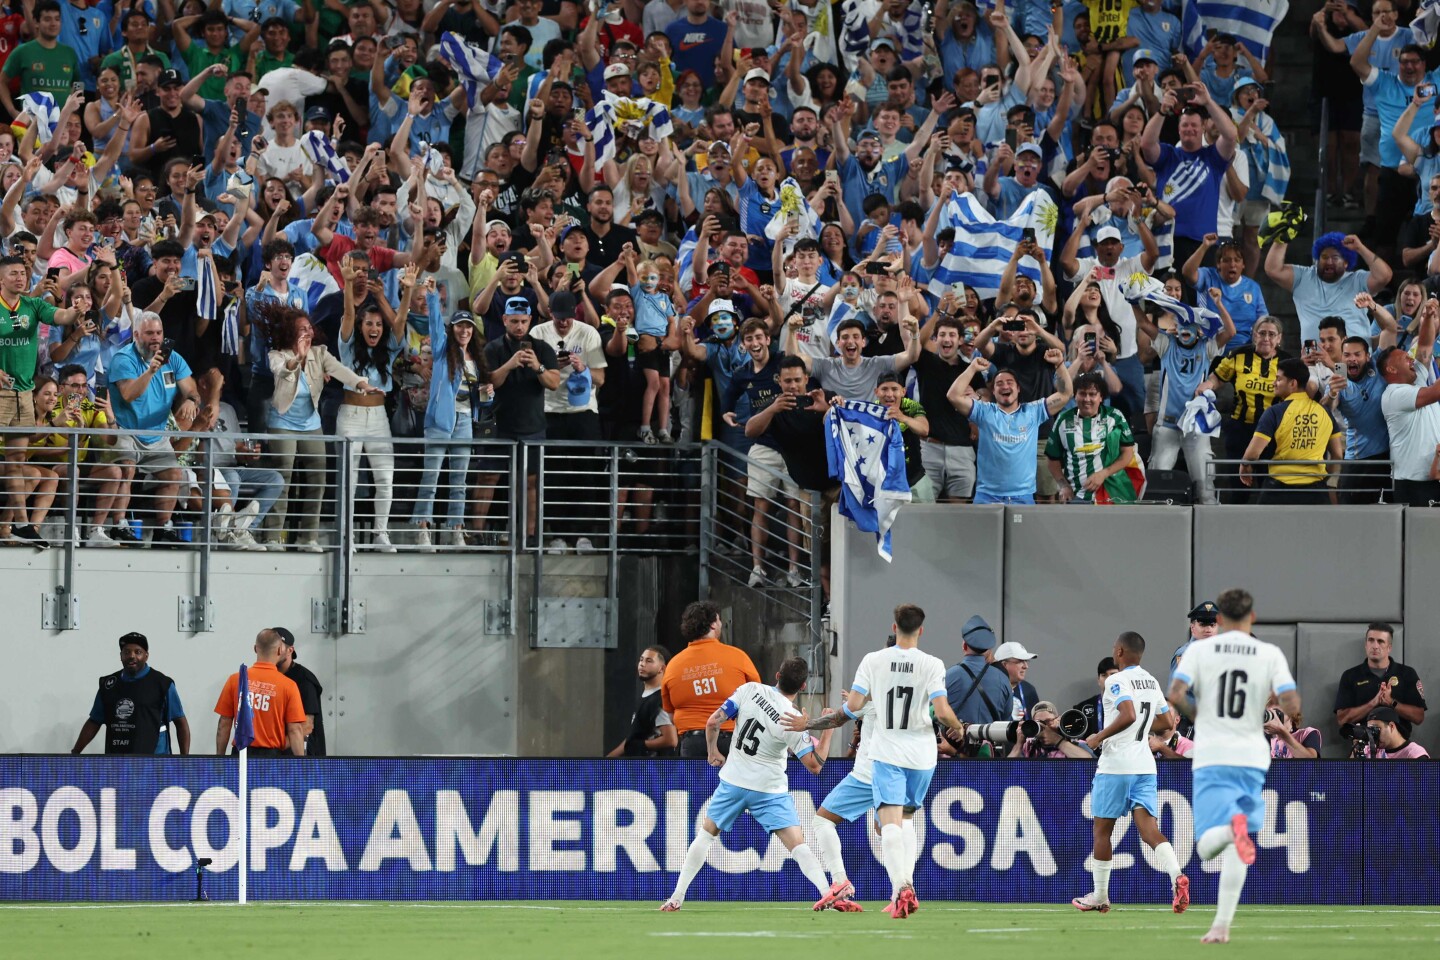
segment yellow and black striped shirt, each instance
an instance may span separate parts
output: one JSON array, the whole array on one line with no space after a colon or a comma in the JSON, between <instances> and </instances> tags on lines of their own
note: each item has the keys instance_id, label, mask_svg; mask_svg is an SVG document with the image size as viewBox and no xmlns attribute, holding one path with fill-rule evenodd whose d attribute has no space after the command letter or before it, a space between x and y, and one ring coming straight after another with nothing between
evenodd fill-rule
<instances>
[{"instance_id":1,"label":"yellow and black striped shirt","mask_svg":"<svg viewBox=\"0 0 1440 960\"><path fill-rule=\"evenodd\" d=\"M1218 379L1235 385L1236 403L1230 414L1231 420L1250 425L1255 424L1262 413L1274 403L1274 381L1279 362L1289 356L1281 350L1271 359L1261 358L1250 345L1217 360L1213 375Z\"/></svg>"}]
</instances>

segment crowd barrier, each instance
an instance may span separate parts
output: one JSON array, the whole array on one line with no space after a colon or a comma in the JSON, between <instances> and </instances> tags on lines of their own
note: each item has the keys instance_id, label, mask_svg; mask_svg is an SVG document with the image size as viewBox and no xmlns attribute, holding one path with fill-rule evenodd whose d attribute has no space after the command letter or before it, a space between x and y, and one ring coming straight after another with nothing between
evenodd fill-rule
<instances>
[{"instance_id":1,"label":"crowd barrier","mask_svg":"<svg viewBox=\"0 0 1440 960\"><path fill-rule=\"evenodd\" d=\"M250 898L264 900L376 900L576 899L661 901L669 895L717 773L699 761L452 759L254 760L250 765ZM199 869L211 900L234 900L237 886L236 765L234 759L0 756L0 901L181 901L193 898ZM1440 764L1405 761L1339 762L1277 761L1267 778L1265 817L1244 897L1248 903L1429 904L1440 902L1432 871L1440 850L1435 798L1440 792ZM917 822L920 840L915 882L922 899L1062 903L1091 889L1089 791L1094 765L1084 761L951 761L940 764ZM689 894L691 900L775 900L807 905L815 895L780 844L744 817L715 847ZM1161 819L1199 903L1214 902L1219 861L1201 864L1194 854L1188 762L1159 763ZM1117 828L1110 893L1120 904L1169 904L1168 883L1126 818ZM868 823L841 826L847 868L862 902L889 896L877 839ZM791 790L807 829L827 791L849 771L850 762L835 760L814 777L792 763Z\"/></svg>"}]
</instances>

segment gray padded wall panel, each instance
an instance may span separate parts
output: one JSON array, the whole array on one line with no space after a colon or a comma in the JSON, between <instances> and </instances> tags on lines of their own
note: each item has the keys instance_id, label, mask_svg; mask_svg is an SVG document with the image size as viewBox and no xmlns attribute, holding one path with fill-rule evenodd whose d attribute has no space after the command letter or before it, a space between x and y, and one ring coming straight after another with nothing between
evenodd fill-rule
<instances>
[{"instance_id":1,"label":"gray padded wall panel","mask_svg":"<svg viewBox=\"0 0 1440 960\"><path fill-rule=\"evenodd\" d=\"M1188 509L1167 507L1115 508L1072 506L1008 507L1005 526L1005 629L1000 639L1019 641L1039 655L1027 677L1042 697L1055 701L1062 710L1096 693L1095 665L1109 654L1119 633L1131 629L1145 637L1150 651L1144 665L1163 679L1172 651L1184 641L1190 601L1190 517ZM1116 559L1121 559L1126 573L1117 573Z\"/></svg>"},{"instance_id":2,"label":"gray padded wall panel","mask_svg":"<svg viewBox=\"0 0 1440 960\"><path fill-rule=\"evenodd\" d=\"M1365 660L1363 637L1367 622L1351 624L1329 624L1301 623L1296 626L1299 656L1295 674L1307 725L1316 727L1322 732L1324 743L1322 755L1326 757L1345 757L1348 752L1348 742L1342 738L1334 719L1335 696L1341 673ZM1396 626L1394 656L1403 662L1403 628Z\"/></svg>"},{"instance_id":3,"label":"gray padded wall panel","mask_svg":"<svg viewBox=\"0 0 1440 960\"><path fill-rule=\"evenodd\" d=\"M1412 642L1397 645L1396 658L1416 669L1430 696L1430 714L1423 725L1415 729L1414 739L1426 747L1433 756L1440 756L1440 699L1440 650L1440 510L1415 509L1408 511L1405 538L1405 621L1410 627Z\"/></svg>"},{"instance_id":4,"label":"gray padded wall panel","mask_svg":"<svg viewBox=\"0 0 1440 960\"><path fill-rule=\"evenodd\" d=\"M950 666L961 658L960 628L971 615L980 614L999 632L1001 628L1003 507L968 507L960 509L945 505L915 505L902 508L892 534L894 561L888 564L877 554L874 535L858 532L844 517L834 517L834 541L832 545L833 583L848 586L835 591L841 608L832 610L832 625L839 633L839 656L830 666L834 683L847 687L863 654L883 646L891 624L894 605L908 601L920 604L928 614L922 646Z\"/></svg>"},{"instance_id":5,"label":"gray padded wall panel","mask_svg":"<svg viewBox=\"0 0 1440 960\"><path fill-rule=\"evenodd\" d=\"M1261 622L1349 622L1359 619L1401 620L1402 551L1394 546L1401 543L1403 507L1314 507L1194 507L1195 599L1211 599L1224 589L1243 585L1254 595Z\"/></svg>"},{"instance_id":6,"label":"gray padded wall panel","mask_svg":"<svg viewBox=\"0 0 1440 960\"><path fill-rule=\"evenodd\" d=\"M1280 647L1291 667L1292 673L1295 669L1297 650L1297 627L1292 624L1258 624L1254 629L1254 633L1257 638Z\"/></svg>"}]
</instances>

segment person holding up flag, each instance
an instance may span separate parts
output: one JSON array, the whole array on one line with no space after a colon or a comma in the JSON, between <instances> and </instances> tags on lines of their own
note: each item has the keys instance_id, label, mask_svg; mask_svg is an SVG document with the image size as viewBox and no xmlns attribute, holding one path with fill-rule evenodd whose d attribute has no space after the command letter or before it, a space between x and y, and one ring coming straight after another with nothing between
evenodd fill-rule
<instances>
[{"instance_id":1,"label":"person holding up flag","mask_svg":"<svg viewBox=\"0 0 1440 960\"><path fill-rule=\"evenodd\" d=\"M297 757L305 754L304 728L305 714L300 693L296 683L280 672L276 666L281 657L282 636L272 627L260 631L255 640L256 661L248 670L243 666L227 679L215 707L219 720L216 733L216 756L224 756L233 730L235 751L248 748L251 757L279 757L290 753ZM248 716L252 718L249 723L238 723Z\"/></svg>"}]
</instances>

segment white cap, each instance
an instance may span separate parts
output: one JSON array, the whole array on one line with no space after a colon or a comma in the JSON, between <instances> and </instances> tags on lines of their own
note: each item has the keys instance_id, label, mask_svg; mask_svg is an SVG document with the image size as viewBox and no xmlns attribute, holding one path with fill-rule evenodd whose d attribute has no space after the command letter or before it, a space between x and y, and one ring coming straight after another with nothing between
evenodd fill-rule
<instances>
[{"instance_id":1,"label":"white cap","mask_svg":"<svg viewBox=\"0 0 1440 960\"><path fill-rule=\"evenodd\" d=\"M1099 229L1095 236L1095 243L1111 240L1122 241L1123 239L1119 230L1113 226L1104 226Z\"/></svg>"},{"instance_id":2,"label":"white cap","mask_svg":"<svg viewBox=\"0 0 1440 960\"><path fill-rule=\"evenodd\" d=\"M603 80L607 81L616 77L626 77L630 76L630 71L628 66L622 63L615 63L607 66L604 71L603 76Z\"/></svg>"},{"instance_id":3,"label":"white cap","mask_svg":"<svg viewBox=\"0 0 1440 960\"><path fill-rule=\"evenodd\" d=\"M722 299L714 299L710 304L707 311L707 317L722 312L728 312L734 316L738 316L738 312L730 300Z\"/></svg>"},{"instance_id":4,"label":"white cap","mask_svg":"<svg viewBox=\"0 0 1440 960\"><path fill-rule=\"evenodd\" d=\"M992 660L997 663L1007 660L1031 660L1036 658L1038 654L1030 653L1020 642L1006 641L994 649Z\"/></svg>"},{"instance_id":5,"label":"white cap","mask_svg":"<svg viewBox=\"0 0 1440 960\"><path fill-rule=\"evenodd\" d=\"M753 68L746 73L744 78L744 82L748 82L752 80L759 80L765 82L768 86L771 81L770 75L766 70L759 68Z\"/></svg>"}]
</instances>

